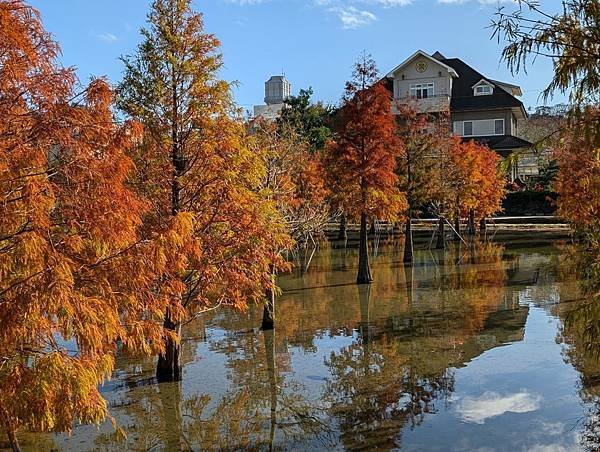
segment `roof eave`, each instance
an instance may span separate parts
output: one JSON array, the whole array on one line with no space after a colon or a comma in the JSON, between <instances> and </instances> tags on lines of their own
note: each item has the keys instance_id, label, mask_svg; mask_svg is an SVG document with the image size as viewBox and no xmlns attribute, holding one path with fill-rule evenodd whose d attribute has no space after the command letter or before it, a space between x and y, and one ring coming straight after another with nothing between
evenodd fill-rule
<instances>
[{"instance_id":1,"label":"roof eave","mask_svg":"<svg viewBox=\"0 0 600 452\"><path fill-rule=\"evenodd\" d=\"M435 63L440 65L446 69L451 76L458 78L457 72L451 67L447 65L441 61L436 59L422 50L418 50L392 70L386 74L386 78L393 78L395 73L405 66L417 56L419 55L426 58Z\"/></svg>"}]
</instances>

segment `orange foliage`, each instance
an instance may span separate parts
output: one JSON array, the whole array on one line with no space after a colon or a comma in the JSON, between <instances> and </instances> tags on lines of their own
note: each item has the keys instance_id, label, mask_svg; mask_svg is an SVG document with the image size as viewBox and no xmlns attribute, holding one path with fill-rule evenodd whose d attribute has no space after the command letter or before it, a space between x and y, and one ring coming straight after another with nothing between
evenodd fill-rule
<instances>
[{"instance_id":1,"label":"orange foliage","mask_svg":"<svg viewBox=\"0 0 600 452\"><path fill-rule=\"evenodd\" d=\"M151 211L143 218L146 237L159 237L173 233L175 224L184 215L189 225L190 234L178 237L167 272L156 277L155 285L160 294L169 298L169 309L164 312L166 333L173 332L177 337L182 323L205 311L222 305L244 310L248 302L263 299L265 289L272 289L271 267L286 267L279 252L290 244L281 216L262 186L267 169L261 156L252 149L245 125L232 99L229 83L217 78L222 62L217 37L205 32L201 15L192 10L191 0L155 0L148 18L148 29L143 32L144 40L135 56L125 58L125 75L119 89L119 105L126 114L142 123L145 128L144 142L135 150L134 159L140 169L135 181L138 192L151 202ZM159 370L164 366L166 379L179 378L178 347L167 336L166 355L159 359Z\"/></svg>"},{"instance_id":2,"label":"orange foliage","mask_svg":"<svg viewBox=\"0 0 600 452\"><path fill-rule=\"evenodd\" d=\"M594 143L580 130L580 126L576 125L572 128L566 130L560 143L555 149L554 153L559 169L554 186L559 195L557 200L558 208L558 215L572 222L574 226L580 229L595 232L600 231L600 155L598 146ZM600 116L600 110L589 110L585 113L592 122Z\"/></svg>"},{"instance_id":3,"label":"orange foliage","mask_svg":"<svg viewBox=\"0 0 600 452\"><path fill-rule=\"evenodd\" d=\"M391 109L389 93L382 84L378 83L371 87L350 93L341 110L340 127L336 132L335 139L329 143L327 151L328 168L331 174L332 191L335 195L340 206L349 217L356 219L365 213L368 218L396 220L406 208L406 200L404 194L397 189L398 178L395 172L397 155L402 151L402 144L396 133L396 121Z\"/></svg>"},{"instance_id":4,"label":"orange foliage","mask_svg":"<svg viewBox=\"0 0 600 452\"><path fill-rule=\"evenodd\" d=\"M21 427L37 430L70 430L74 421L98 423L108 412L96 385L111 375L118 338L127 349L146 353L158 345L161 332L153 317L161 308L159 299L154 298L148 275L161 269L149 253L161 247L140 242L138 232L146 206L125 184L134 164L124 153L139 139L139 126L133 123L116 126L111 113L112 94L105 80L94 80L82 95L74 95L74 73L57 65L58 46L43 29L37 12L19 0L0 3L0 149L0 338L0 429L8 434L13 447L17 447L14 432Z\"/></svg>"},{"instance_id":5,"label":"orange foliage","mask_svg":"<svg viewBox=\"0 0 600 452\"><path fill-rule=\"evenodd\" d=\"M479 144L472 140L468 142L461 142L459 137L453 137L454 144L448 147L449 157L449 165L446 174L450 190L449 202L453 212L457 212L461 215L467 214L470 210L474 210L480 218L492 215L500 210L505 191L504 187L506 180L499 168L500 158L496 153L485 146Z\"/></svg>"},{"instance_id":6,"label":"orange foliage","mask_svg":"<svg viewBox=\"0 0 600 452\"><path fill-rule=\"evenodd\" d=\"M299 242L305 242L321 233L329 218L329 207L326 201L329 195L329 190L326 186L321 154L311 152L310 142L300 137L288 124L279 124L260 119L253 121L253 125L255 154L262 156L266 169L266 173L263 179L263 187L267 194L274 202L286 223L288 232L293 239Z\"/></svg>"}]
</instances>

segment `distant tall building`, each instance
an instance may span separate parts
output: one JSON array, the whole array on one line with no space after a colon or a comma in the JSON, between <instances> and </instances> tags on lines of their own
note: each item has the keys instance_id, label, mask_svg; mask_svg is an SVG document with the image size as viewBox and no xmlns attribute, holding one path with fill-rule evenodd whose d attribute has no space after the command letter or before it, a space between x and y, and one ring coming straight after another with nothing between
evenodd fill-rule
<instances>
[{"instance_id":1,"label":"distant tall building","mask_svg":"<svg viewBox=\"0 0 600 452\"><path fill-rule=\"evenodd\" d=\"M266 105L258 105L254 107L254 116L272 120L276 119L284 105L284 101L291 96L291 85L284 75L277 76L272 76L265 84L265 95L264 100Z\"/></svg>"}]
</instances>

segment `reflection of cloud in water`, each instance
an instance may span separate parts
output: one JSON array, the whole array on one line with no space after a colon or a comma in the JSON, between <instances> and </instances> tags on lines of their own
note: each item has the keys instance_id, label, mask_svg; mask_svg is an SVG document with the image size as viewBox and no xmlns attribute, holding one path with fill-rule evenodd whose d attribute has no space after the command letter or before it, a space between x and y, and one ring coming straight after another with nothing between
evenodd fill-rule
<instances>
[{"instance_id":1,"label":"reflection of cloud in water","mask_svg":"<svg viewBox=\"0 0 600 452\"><path fill-rule=\"evenodd\" d=\"M537 410L540 405L541 397L532 395L525 391L509 395L501 395L495 392L488 391L477 397L465 397L458 405L457 410L463 421L480 424L484 424L486 419L501 415L507 412L521 413L525 413Z\"/></svg>"}]
</instances>

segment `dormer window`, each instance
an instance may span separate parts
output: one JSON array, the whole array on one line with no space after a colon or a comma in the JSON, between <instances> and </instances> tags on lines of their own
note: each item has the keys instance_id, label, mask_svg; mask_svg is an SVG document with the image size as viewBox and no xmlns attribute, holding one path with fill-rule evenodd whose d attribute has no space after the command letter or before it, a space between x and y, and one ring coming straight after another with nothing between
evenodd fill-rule
<instances>
[{"instance_id":1,"label":"dormer window","mask_svg":"<svg viewBox=\"0 0 600 452\"><path fill-rule=\"evenodd\" d=\"M475 97L476 96L489 95L493 94L493 92L494 86L486 81L485 80L481 80L480 82L476 84L473 88Z\"/></svg>"}]
</instances>

